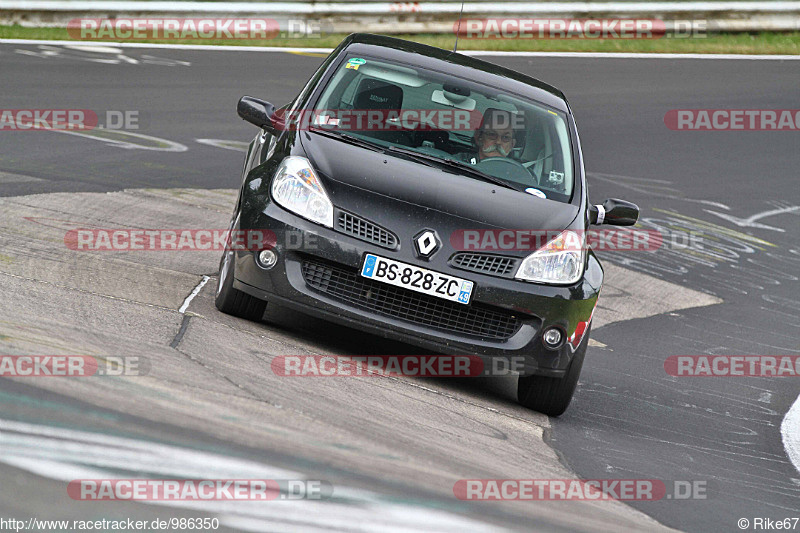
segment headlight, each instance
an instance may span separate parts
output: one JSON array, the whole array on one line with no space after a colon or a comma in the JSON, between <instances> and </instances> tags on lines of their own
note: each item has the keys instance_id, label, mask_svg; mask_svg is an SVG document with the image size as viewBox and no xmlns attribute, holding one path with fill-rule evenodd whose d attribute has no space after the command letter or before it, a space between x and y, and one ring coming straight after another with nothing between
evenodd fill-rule
<instances>
[{"instance_id":1,"label":"headlight","mask_svg":"<svg viewBox=\"0 0 800 533\"><path fill-rule=\"evenodd\" d=\"M309 161L304 157L288 156L280 164L273 179L271 189L274 200L284 208L310 220L329 227L333 227L333 206Z\"/></svg>"},{"instance_id":2,"label":"headlight","mask_svg":"<svg viewBox=\"0 0 800 533\"><path fill-rule=\"evenodd\" d=\"M565 230L540 249L525 258L516 273L515 278L527 281L551 284L571 284L577 282L583 274L585 245L578 232Z\"/></svg>"}]
</instances>

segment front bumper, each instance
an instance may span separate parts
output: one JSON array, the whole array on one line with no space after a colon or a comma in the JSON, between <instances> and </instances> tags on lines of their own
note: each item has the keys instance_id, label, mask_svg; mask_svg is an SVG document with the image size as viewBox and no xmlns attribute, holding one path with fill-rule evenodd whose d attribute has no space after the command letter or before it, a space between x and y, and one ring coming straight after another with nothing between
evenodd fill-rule
<instances>
[{"instance_id":1,"label":"front bumper","mask_svg":"<svg viewBox=\"0 0 800 533\"><path fill-rule=\"evenodd\" d=\"M480 356L495 368L514 368L522 373L562 377L575 356L584 352L589 336L582 335L595 307L603 276L600 265L593 253L588 254L586 273L576 285L563 287L540 285L455 269L447 264L447 258L455 251L444 248L437 253L439 261L422 265L412 254L412 247L389 250L310 222L270 202L264 211L242 226L271 230L278 238L273 250L279 255L278 263L268 271L259 266L252 251L235 251L234 287L256 297L353 328L447 354ZM351 291L346 295L314 282L309 272L329 268L360 287L367 282L357 276L366 252L392 258L474 281L475 285L470 305L434 301L433 305L445 306L430 312L423 308L417 313L392 307L379 307L371 290ZM556 325L570 341L555 350L546 347L541 338L542 331ZM506 323L514 323L513 331L506 329L507 335L486 334L486 319L497 320L501 315ZM441 314L465 317L459 322L437 320ZM430 306L429 301L420 303L421 307Z\"/></svg>"}]
</instances>

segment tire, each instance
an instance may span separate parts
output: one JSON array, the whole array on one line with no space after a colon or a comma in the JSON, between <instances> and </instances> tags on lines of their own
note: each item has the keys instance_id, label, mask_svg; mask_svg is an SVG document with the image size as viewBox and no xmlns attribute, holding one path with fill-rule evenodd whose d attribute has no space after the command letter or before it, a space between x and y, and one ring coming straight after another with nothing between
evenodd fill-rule
<instances>
[{"instance_id":1,"label":"tire","mask_svg":"<svg viewBox=\"0 0 800 533\"><path fill-rule=\"evenodd\" d=\"M221 260L215 302L216 307L222 312L230 315L249 320L260 321L266 309L267 302L243 292L233 287L234 275L234 252L226 250Z\"/></svg>"},{"instance_id":2,"label":"tire","mask_svg":"<svg viewBox=\"0 0 800 533\"><path fill-rule=\"evenodd\" d=\"M565 376L560 378L534 375L530 376L520 376L518 380L517 397L519 403L526 407L550 416L557 417L564 413L572 400L582 368L590 331L586 331L583 341L584 345L579 348L575 355Z\"/></svg>"}]
</instances>

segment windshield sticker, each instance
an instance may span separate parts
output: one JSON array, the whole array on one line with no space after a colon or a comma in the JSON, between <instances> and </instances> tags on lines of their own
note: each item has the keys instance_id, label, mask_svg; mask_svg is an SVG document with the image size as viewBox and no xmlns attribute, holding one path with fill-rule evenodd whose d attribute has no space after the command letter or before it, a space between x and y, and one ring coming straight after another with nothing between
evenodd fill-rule
<instances>
[{"instance_id":1,"label":"windshield sticker","mask_svg":"<svg viewBox=\"0 0 800 533\"><path fill-rule=\"evenodd\" d=\"M315 116L313 121L313 125L317 126L321 126L329 128L335 127L339 125L341 119L324 114L320 114Z\"/></svg>"},{"instance_id":2,"label":"windshield sticker","mask_svg":"<svg viewBox=\"0 0 800 533\"><path fill-rule=\"evenodd\" d=\"M564 172L550 171L549 176L549 183L553 185L561 185L564 180Z\"/></svg>"},{"instance_id":3,"label":"windshield sticker","mask_svg":"<svg viewBox=\"0 0 800 533\"><path fill-rule=\"evenodd\" d=\"M366 60L361 58L350 58L347 63L345 67L345 68L349 69L358 70L358 68L362 65L366 63Z\"/></svg>"},{"instance_id":4,"label":"windshield sticker","mask_svg":"<svg viewBox=\"0 0 800 533\"><path fill-rule=\"evenodd\" d=\"M526 188L525 191L526 192L532 195L545 199L547 198L545 193L538 189L534 188L530 187L532 188Z\"/></svg>"}]
</instances>

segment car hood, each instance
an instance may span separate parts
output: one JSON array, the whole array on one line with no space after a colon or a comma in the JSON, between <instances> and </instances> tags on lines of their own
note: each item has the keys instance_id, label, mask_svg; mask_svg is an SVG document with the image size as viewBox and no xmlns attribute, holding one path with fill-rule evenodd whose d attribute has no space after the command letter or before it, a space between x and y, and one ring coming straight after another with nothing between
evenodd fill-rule
<instances>
[{"instance_id":1,"label":"car hood","mask_svg":"<svg viewBox=\"0 0 800 533\"><path fill-rule=\"evenodd\" d=\"M431 228L446 232L468 229L495 229L561 230L569 227L580 210L574 205L543 199L466 176L446 172L400 156L372 151L312 132L304 132L301 142L305 153L321 177L334 205L369 219L396 232L399 224L410 226L408 231L418 228Z\"/></svg>"}]
</instances>

